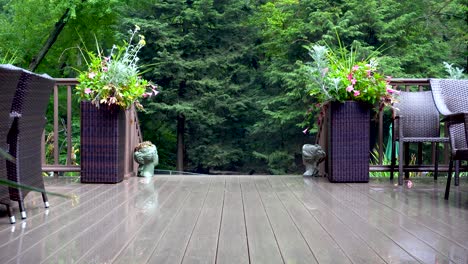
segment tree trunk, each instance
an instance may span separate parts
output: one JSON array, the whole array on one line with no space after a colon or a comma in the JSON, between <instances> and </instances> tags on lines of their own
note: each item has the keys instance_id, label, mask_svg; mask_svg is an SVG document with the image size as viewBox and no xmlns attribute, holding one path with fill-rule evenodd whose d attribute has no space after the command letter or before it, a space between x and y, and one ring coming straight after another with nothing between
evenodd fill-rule
<instances>
[{"instance_id":1,"label":"tree trunk","mask_svg":"<svg viewBox=\"0 0 468 264\"><path fill-rule=\"evenodd\" d=\"M70 16L70 8L68 8L57 23L55 24L54 28L50 34L48 38L38 53L32 60L29 66L29 70L33 72L34 72L52 46L55 42L61 32L68 21L68 20Z\"/></svg>"},{"instance_id":2,"label":"tree trunk","mask_svg":"<svg viewBox=\"0 0 468 264\"><path fill-rule=\"evenodd\" d=\"M182 113L177 116L177 159L176 170L179 171L183 171L184 169L184 147L185 149L184 143L184 139L185 121L185 117Z\"/></svg>"}]
</instances>

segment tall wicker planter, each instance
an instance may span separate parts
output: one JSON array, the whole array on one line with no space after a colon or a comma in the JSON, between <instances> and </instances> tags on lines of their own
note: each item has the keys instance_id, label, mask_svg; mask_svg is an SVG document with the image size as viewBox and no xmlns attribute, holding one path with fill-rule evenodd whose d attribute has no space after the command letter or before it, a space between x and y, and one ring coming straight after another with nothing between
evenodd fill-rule
<instances>
[{"instance_id":1,"label":"tall wicker planter","mask_svg":"<svg viewBox=\"0 0 468 264\"><path fill-rule=\"evenodd\" d=\"M328 124L328 142L327 146L328 166L328 179L332 182L369 182L369 140L370 118L370 108L366 105L353 101L348 101L343 103L332 102L327 112Z\"/></svg>"},{"instance_id":2,"label":"tall wicker planter","mask_svg":"<svg viewBox=\"0 0 468 264\"><path fill-rule=\"evenodd\" d=\"M114 106L102 105L98 108L87 101L82 101L81 107L81 183L114 183L121 182L124 176L125 170L124 166L125 162L125 112L120 107Z\"/></svg>"}]
</instances>

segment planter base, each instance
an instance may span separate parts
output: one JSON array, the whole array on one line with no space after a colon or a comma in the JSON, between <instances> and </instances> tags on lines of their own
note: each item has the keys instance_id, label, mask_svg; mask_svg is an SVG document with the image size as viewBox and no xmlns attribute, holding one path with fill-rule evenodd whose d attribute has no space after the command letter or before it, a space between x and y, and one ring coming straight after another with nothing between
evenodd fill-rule
<instances>
[{"instance_id":1,"label":"planter base","mask_svg":"<svg viewBox=\"0 0 468 264\"><path fill-rule=\"evenodd\" d=\"M370 118L370 109L365 105L352 101L343 103L332 102L328 110L328 149L327 153L328 159L328 179L332 182L369 182L369 140Z\"/></svg>"},{"instance_id":2,"label":"planter base","mask_svg":"<svg viewBox=\"0 0 468 264\"><path fill-rule=\"evenodd\" d=\"M110 107L106 105L102 105L98 108L89 102L81 102L81 183L116 183L122 181L125 173L125 112L117 106Z\"/></svg>"}]
</instances>

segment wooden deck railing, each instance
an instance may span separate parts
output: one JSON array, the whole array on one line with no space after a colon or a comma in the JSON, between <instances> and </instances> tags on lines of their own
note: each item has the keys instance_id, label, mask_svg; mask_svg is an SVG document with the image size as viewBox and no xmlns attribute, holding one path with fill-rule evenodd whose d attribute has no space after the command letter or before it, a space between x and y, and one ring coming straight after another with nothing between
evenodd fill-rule
<instances>
[{"instance_id":1,"label":"wooden deck railing","mask_svg":"<svg viewBox=\"0 0 468 264\"><path fill-rule=\"evenodd\" d=\"M80 128L73 130L73 119L79 118L79 108L75 106L75 111L73 111L74 94L72 90L79 82L73 78L57 78L53 94L53 106L49 111L53 110L53 120L48 120L48 125L44 133L41 147L42 169L45 172L53 172L56 177L61 173L68 172L78 172L82 169L75 159L76 151L79 151L79 144L76 144L76 148L72 145L73 133L75 133L75 140L79 138ZM126 159L125 164L125 177L136 173L137 166L133 160L133 150L136 145L142 141L142 137L137 114L135 109L132 108L126 111L126 132L127 138L126 142L125 155ZM52 162L47 163L47 153L49 153L49 161L52 157ZM64 149L65 145L66 151Z\"/></svg>"},{"instance_id":2,"label":"wooden deck railing","mask_svg":"<svg viewBox=\"0 0 468 264\"><path fill-rule=\"evenodd\" d=\"M79 118L79 111L73 112L73 87L79 83L75 78L58 78L54 89L53 110L53 120L49 120L50 124L47 127L52 127L52 131L45 131L42 144L42 169L46 172L53 172L55 176L65 172L79 172L81 169L80 165L75 163L74 155L76 150L73 146L72 138L72 132L75 133L75 138L79 138L79 128L73 131L72 123L73 118ZM134 162L132 155L134 147L142 141L142 137L137 114L134 107L126 112L127 124L126 131L127 135L126 148L125 154L127 158L125 164L125 169L126 175L130 175L136 172L137 166ZM389 132L384 125L384 115L381 111L378 115L378 129L375 148L377 151L376 161L370 165L370 171L390 171L390 165L384 163L384 139L388 137ZM430 86L429 79L393 79L391 85L398 90L411 91L417 91L430 90ZM432 157L432 164L422 164L423 148L422 144L418 144L416 164L403 167L405 171L434 171L434 154ZM444 146L442 162L439 166L439 171L448 171L449 146ZM318 139L324 144L325 137L321 136L327 133L325 126L318 135ZM47 164L46 151L50 149L54 150L48 155L52 157L52 164ZM60 101L59 99L65 97L66 103ZM467 167L461 168L461 170L466 171ZM64 145L67 151L62 151ZM407 154L409 149L405 148ZM432 148L435 148L434 143Z\"/></svg>"}]
</instances>

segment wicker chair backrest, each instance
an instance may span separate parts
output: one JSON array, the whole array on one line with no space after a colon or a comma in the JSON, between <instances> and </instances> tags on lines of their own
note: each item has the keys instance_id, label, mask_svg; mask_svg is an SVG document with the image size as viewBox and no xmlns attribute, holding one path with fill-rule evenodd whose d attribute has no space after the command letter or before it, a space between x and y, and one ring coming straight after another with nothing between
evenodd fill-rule
<instances>
[{"instance_id":1,"label":"wicker chair backrest","mask_svg":"<svg viewBox=\"0 0 468 264\"><path fill-rule=\"evenodd\" d=\"M20 69L10 65L0 65L0 148L5 151L7 151L7 135L10 128L12 122L9 115L12 102L21 73ZM7 174L6 163L4 157L0 154L0 179L7 179ZM0 203L9 203L8 192L8 188L0 185Z\"/></svg>"},{"instance_id":2,"label":"wicker chair backrest","mask_svg":"<svg viewBox=\"0 0 468 264\"><path fill-rule=\"evenodd\" d=\"M55 83L54 79L46 75L39 75L23 70L20 78L11 109L12 115L16 117L8 136L10 147L10 152L16 159L16 163L7 162L8 177L13 180L19 183L43 189L44 185L41 170L41 157L40 159L42 134L46 122L45 117L47 107L53 87ZM23 200L29 191L22 189L16 189L10 188L10 199L17 201Z\"/></svg>"},{"instance_id":3,"label":"wicker chair backrest","mask_svg":"<svg viewBox=\"0 0 468 264\"><path fill-rule=\"evenodd\" d=\"M399 118L399 125L402 127L403 137L418 137L422 138L435 137L439 137L439 114L436 108L430 91L425 91L423 92L401 92L398 101L394 106L396 109L395 113Z\"/></svg>"},{"instance_id":4,"label":"wicker chair backrest","mask_svg":"<svg viewBox=\"0 0 468 264\"><path fill-rule=\"evenodd\" d=\"M55 82L54 79L47 75L40 75L29 72L24 70L19 81L18 85L12 105L11 112L20 114L23 118L27 118L31 116L44 115L46 111L49 99L51 94L52 88Z\"/></svg>"},{"instance_id":5,"label":"wicker chair backrest","mask_svg":"<svg viewBox=\"0 0 468 264\"><path fill-rule=\"evenodd\" d=\"M442 79L430 79L431 87L435 103L440 113L444 116L457 113L468 112L468 80Z\"/></svg>"},{"instance_id":6,"label":"wicker chair backrest","mask_svg":"<svg viewBox=\"0 0 468 264\"><path fill-rule=\"evenodd\" d=\"M21 73L21 69L15 67L10 65L0 65L0 137L1 143L0 147L4 148L6 144L6 134L7 134L11 124L10 117L10 110L16 89Z\"/></svg>"},{"instance_id":7,"label":"wicker chair backrest","mask_svg":"<svg viewBox=\"0 0 468 264\"><path fill-rule=\"evenodd\" d=\"M458 113L468 113L468 80L442 79L430 79L431 87L435 103L440 113L445 116ZM452 149L452 154L458 149L467 148L467 142L464 124L455 124L450 126L449 132Z\"/></svg>"}]
</instances>

